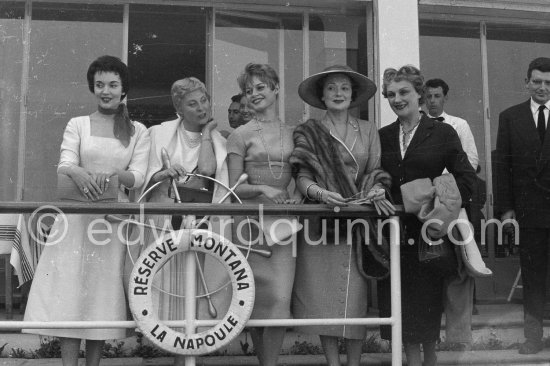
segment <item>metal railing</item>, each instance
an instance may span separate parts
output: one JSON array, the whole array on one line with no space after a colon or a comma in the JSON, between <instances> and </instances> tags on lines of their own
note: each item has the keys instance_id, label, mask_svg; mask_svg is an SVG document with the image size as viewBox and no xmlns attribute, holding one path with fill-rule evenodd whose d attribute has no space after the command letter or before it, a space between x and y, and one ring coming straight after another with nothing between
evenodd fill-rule
<instances>
[{"instance_id":1,"label":"metal railing","mask_svg":"<svg viewBox=\"0 0 550 366\"><path fill-rule=\"evenodd\" d=\"M0 213L41 214L62 212L66 214L136 214L211 215L242 216L259 214L259 208L257 204L207 204L189 203L183 204L147 203L143 204L133 203L96 203L92 204L82 203L56 202L0 202ZM392 325L392 366L402 365L401 287L400 274L400 235L397 223L400 207L397 214L390 217L390 262L391 284L391 317L383 318L366 318L298 319L252 319L247 322L247 327L258 327L283 326L287 327L321 325ZM261 209L264 215L303 216L330 216L338 218L377 217L376 212L371 208L362 206L344 207L332 207L325 205L263 205ZM13 329L107 328L136 328L136 321L56 321L49 322L27 321L0 321L0 330ZM197 320L192 319L191 323L195 326L213 326L219 322L215 320ZM184 327L189 324L186 320L164 321L167 326L176 327ZM195 365L195 356L187 356L186 365L190 366Z\"/></svg>"}]
</instances>

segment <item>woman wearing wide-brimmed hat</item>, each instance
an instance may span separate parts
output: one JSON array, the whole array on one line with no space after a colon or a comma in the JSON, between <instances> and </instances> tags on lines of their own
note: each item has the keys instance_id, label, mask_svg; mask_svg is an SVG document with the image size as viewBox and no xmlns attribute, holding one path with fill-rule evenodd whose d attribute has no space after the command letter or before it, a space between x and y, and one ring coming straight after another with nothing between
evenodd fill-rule
<instances>
[{"instance_id":1,"label":"woman wearing wide-brimmed hat","mask_svg":"<svg viewBox=\"0 0 550 366\"><path fill-rule=\"evenodd\" d=\"M320 120L311 119L298 127L294 133L295 148L290 160L297 171L297 187L310 202L344 206L353 197L361 195L372 198L376 208L385 214L392 212L394 207L385 199L385 191L389 189L390 179L388 174L379 169L381 152L378 132L374 123L354 117L349 109L366 102L373 96L377 88L370 79L346 66L332 66L307 78L299 85L299 95L309 105L327 111ZM304 230L303 242L298 247L298 253L293 298L293 314L295 318L356 318L365 317L367 312L367 280L361 275L357 265L357 236L347 237L346 227L339 227L339 235L335 233L337 223L329 218L326 224L327 230L322 230L319 222L306 221L309 230ZM338 354L338 337L345 338L347 354L347 365L359 365L362 341L366 334L366 326L338 326L300 327L303 332L319 334L329 365L340 365Z\"/></svg>"}]
</instances>

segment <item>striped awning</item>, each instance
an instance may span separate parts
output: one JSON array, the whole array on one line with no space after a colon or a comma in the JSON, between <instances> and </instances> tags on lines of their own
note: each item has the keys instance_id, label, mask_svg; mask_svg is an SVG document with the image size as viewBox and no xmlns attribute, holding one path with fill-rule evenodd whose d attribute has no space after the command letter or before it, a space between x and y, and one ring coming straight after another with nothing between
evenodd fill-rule
<instances>
[{"instance_id":1,"label":"striped awning","mask_svg":"<svg viewBox=\"0 0 550 366\"><path fill-rule=\"evenodd\" d=\"M19 280L19 286L33 278L34 272L34 267L31 263L31 253L29 245L29 238L28 231L24 215L20 214L0 214L0 254L10 254L10 263L14 268Z\"/></svg>"}]
</instances>

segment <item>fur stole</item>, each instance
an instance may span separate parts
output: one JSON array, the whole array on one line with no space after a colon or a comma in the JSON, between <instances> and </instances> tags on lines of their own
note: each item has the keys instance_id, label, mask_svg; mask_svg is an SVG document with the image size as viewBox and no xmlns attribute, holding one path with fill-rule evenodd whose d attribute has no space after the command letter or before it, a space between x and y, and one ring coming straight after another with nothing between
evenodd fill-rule
<instances>
[{"instance_id":1,"label":"fur stole","mask_svg":"<svg viewBox=\"0 0 550 366\"><path fill-rule=\"evenodd\" d=\"M296 172L300 166L305 167L313 173L319 186L327 190L340 193L344 197L350 197L361 191L365 196L371 188L376 184L381 185L388 192L391 185L391 176L386 172L380 169L376 169L371 172L366 172L358 182L353 182L345 168L345 164L337 143L330 134L330 131L319 121L311 119L306 122L295 129L294 136L295 147L289 161L293 166Z\"/></svg>"},{"instance_id":2,"label":"fur stole","mask_svg":"<svg viewBox=\"0 0 550 366\"><path fill-rule=\"evenodd\" d=\"M391 176L386 172L380 169L376 169L371 172L367 172L355 183L346 170L344 161L337 143L330 134L329 130L319 121L311 119L295 129L294 134L295 147L289 160L293 167L293 171L298 171L301 166L312 172L318 185L325 189L339 193L344 197L351 197L360 192L362 197L376 184L382 186L388 192L391 185ZM354 226L355 236L354 245L358 255L358 268L361 274L368 278L383 279L389 275L389 252L387 243L383 237L384 244L375 246L377 232L375 220L368 218L370 233L360 232L357 226ZM334 231L334 218L324 218L327 222L327 232L330 236ZM367 244L365 236L370 234L372 245L357 245L361 243ZM346 228L340 228L340 232L346 232ZM348 220L342 220L341 224Z\"/></svg>"}]
</instances>

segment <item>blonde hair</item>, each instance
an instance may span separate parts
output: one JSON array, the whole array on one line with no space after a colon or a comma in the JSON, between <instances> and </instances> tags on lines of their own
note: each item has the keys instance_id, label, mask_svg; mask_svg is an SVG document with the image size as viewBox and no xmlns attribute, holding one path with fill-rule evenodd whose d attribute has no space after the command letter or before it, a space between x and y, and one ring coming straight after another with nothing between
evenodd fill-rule
<instances>
[{"instance_id":1,"label":"blonde hair","mask_svg":"<svg viewBox=\"0 0 550 366\"><path fill-rule=\"evenodd\" d=\"M256 77L260 80L265 83L273 90L279 85L279 78L277 73L270 65L266 64L249 63L245 67L243 72L239 76L237 80L240 88L244 95L246 92L246 88L251 85L253 77Z\"/></svg>"},{"instance_id":2,"label":"blonde hair","mask_svg":"<svg viewBox=\"0 0 550 366\"><path fill-rule=\"evenodd\" d=\"M194 77L190 77L182 79L176 81L172 84L171 91L172 102L176 111L179 111L181 103L182 103L184 98L187 94L196 90L201 90L207 97L209 101L211 96L207 92L205 84L198 79Z\"/></svg>"},{"instance_id":3,"label":"blonde hair","mask_svg":"<svg viewBox=\"0 0 550 366\"><path fill-rule=\"evenodd\" d=\"M385 98L387 98L387 89L388 85L392 82L399 82L405 80L412 84L415 90L420 96L419 103L420 105L424 104L425 99L424 78L421 73L419 69L412 65L405 65L397 70L393 68L388 68L384 71L383 78L383 88L382 93Z\"/></svg>"}]
</instances>

